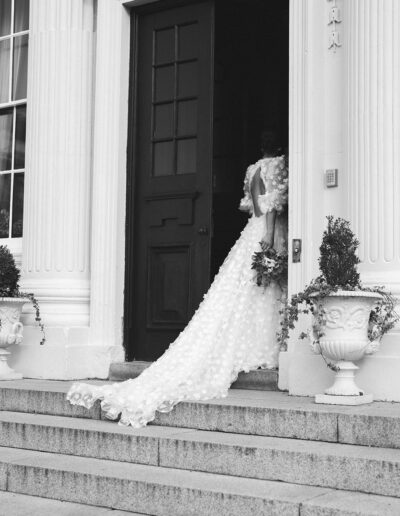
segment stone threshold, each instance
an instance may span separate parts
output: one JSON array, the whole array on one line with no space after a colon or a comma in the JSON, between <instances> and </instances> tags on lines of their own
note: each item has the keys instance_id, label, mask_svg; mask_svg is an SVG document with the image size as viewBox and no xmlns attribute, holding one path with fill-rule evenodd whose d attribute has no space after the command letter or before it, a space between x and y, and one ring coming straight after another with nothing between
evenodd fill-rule
<instances>
[{"instance_id":1,"label":"stone threshold","mask_svg":"<svg viewBox=\"0 0 400 516\"><path fill-rule=\"evenodd\" d=\"M241 372L238 378L231 386L231 388L236 389L271 391L278 391L278 370L274 370L258 369L247 373ZM151 365L151 362L141 361L134 361L130 362L113 363L110 367L109 378L112 381L122 381L135 378L141 374L141 372Z\"/></svg>"}]
</instances>

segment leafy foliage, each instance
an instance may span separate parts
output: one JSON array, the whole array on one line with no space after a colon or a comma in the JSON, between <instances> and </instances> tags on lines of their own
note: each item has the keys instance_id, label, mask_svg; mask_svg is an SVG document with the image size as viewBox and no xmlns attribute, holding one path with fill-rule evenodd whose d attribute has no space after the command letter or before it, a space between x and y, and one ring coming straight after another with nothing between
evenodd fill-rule
<instances>
[{"instance_id":1,"label":"leafy foliage","mask_svg":"<svg viewBox=\"0 0 400 516\"><path fill-rule=\"evenodd\" d=\"M32 293L21 292L19 286L20 272L15 263L14 257L7 247L0 245L0 298L4 297L17 298L26 298L30 300L35 312L35 319L42 333L42 338L40 344L44 344L46 339L45 334L45 329L40 314L40 310L38 301Z\"/></svg>"},{"instance_id":2,"label":"leafy foliage","mask_svg":"<svg viewBox=\"0 0 400 516\"><path fill-rule=\"evenodd\" d=\"M328 216L328 225L323 234L322 242L320 248L319 267L323 277L328 285L346 290L356 288L360 286L360 276L357 270L357 265L361 262L356 253L359 246L359 242L350 228L349 222L341 218L334 219L333 216Z\"/></svg>"},{"instance_id":3,"label":"leafy foliage","mask_svg":"<svg viewBox=\"0 0 400 516\"><path fill-rule=\"evenodd\" d=\"M18 284L20 277L20 273L15 263L14 258L12 254L6 246L0 245L0 297L16 297L18 290Z\"/></svg>"}]
</instances>

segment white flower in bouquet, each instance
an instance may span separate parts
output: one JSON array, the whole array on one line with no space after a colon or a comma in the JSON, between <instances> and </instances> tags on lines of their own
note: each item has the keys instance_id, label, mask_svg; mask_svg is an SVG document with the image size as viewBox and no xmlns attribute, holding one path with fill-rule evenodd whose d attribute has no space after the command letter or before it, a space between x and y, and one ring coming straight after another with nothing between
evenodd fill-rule
<instances>
[{"instance_id":1,"label":"white flower in bouquet","mask_svg":"<svg viewBox=\"0 0 400 516\"><path fill-rule=\"evenodd\" d=\"M276 261L273 259L269 258L266 256L264 256L263 259L263 265L269 269L269 270L273 270L274 269L276 265Z\"/></svg>"}]
</instances>

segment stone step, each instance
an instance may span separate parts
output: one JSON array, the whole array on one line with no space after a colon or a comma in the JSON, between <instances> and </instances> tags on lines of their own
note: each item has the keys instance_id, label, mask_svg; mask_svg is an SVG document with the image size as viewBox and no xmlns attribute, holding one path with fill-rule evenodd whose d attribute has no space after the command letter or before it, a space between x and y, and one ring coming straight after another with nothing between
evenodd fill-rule
<instances>
[{"instance_id":1,"label":"stone step","mask_svg":"<svg viewBox=\"0 0 400 516\"><path fill-rule=\"evenodd\" d=\"M236 389L243 389L269 391L278 391L278 370L263 370L259 369L245 373L244 372L240 373L237 380L232 384L231 388ZM152 362L138 361L133 361L131 362L123 362L110 364L109 379L112 381L123 381L128 379L135 378L141 374Z\"/></svg>"},{"instance_id":2,"label":"stone step","mask_svg":"<svg viewBox=\"0 0 400 516\"><path fill-rule=\"evenodd\" d=\"M325 514L358 515L400 515L400 499L339 491L326 488L314 487L263 480L242 478L206 473L133 464L9 448L0 448L0 490L81 504L95 505L114 509L158 516L236 516L270 515L289 516L308 516Z\"/></svg>"},{"instance_id":3,"label":"stone step","mask_svg":"<svg viewBox=\"0 0 400 516\"><path fill-rule=\"evenodd\" d=\"M93 506L43 498L36 496L32 496L2 491L0 494L0 516L93 516L140 516L138 513L128 512Z\"/></svg>"},{"instance_id":4,"label":"stone step","mask_svg":"<svg viewBox=\"0 0 400 516\"><path fill-rule=\"evenodd\" d=\"M400 404L379 402L368 405L353 407L322 405L315 404L312 398L287 396L287 393L238 390L231 390L227 398L212 400L204 402L184 402L177 405L170 414L158 414L153 424L164 426L245 434L333 442L390 448L400 448ZM71 406L64 397L72 382L36 380L0 381L0 410L56 415L79 418L102 419L99 402L89 411L81 407Z\"/></svg>"},{"instance_id":5,"label":"stone step","mask_svg":"<svg viewBox=\"0 0 400 516\"><path fill-rule=\"evenodd\" d=\"M349 490L395 497L400 496L400 450L281 438L256 436L153 426L137 430L120 426L110 421L81 420L72 418L7 412L0 412L0 446L10 447L148 465L174 469L198 471L217 474Z\"/></svg>"}]
</instances>

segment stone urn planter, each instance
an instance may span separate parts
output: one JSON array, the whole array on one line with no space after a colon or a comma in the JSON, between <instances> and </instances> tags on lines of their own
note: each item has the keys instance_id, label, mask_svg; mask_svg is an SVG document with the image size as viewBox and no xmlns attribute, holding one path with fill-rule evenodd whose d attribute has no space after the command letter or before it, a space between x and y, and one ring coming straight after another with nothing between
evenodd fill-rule
<instances>
[{"instance_id":1,"label":"stone urn planter","mask_svg":"<svg viewBox=\"0 0 400 516\"><path fill-rule=\"evenodd\" d=\"M0 380L4 380L21 379L23 375L12 370L7 363L8 356L12 353L7 349L12 345L21 343L23 337L22 333L23 329L23 325L20 321L21 312L24 304L29 301L28 299L16 297L18 298L0 298L0 319L1 323L0 332Z\"/></svg>"},{"instance_id":2,"label":"stone urn planter","mask_svg":"<svg viewBox=\"0 0 400 516\"><path fill-rule=\"evenodd\" d=\"M340 404L353 405L373 402L373 394L366 394L355 384L355 372L359 369L354 363L361 359L364 355L373 353L378 349L379 343L369 341L368 334L369 320L371 312L381 298L376 292L339 290L321 299L320 303L325 313L325 325L323 329L324 334L318 341L312 343L313 352L322 354L325 359L334 362L338 369L333 385L325 390L325 394L317 395L315 401L319 403Z\"/></svg>"}]
</instances>

